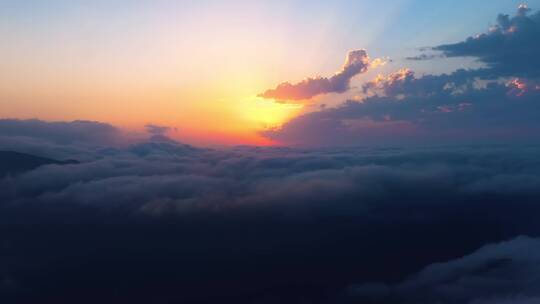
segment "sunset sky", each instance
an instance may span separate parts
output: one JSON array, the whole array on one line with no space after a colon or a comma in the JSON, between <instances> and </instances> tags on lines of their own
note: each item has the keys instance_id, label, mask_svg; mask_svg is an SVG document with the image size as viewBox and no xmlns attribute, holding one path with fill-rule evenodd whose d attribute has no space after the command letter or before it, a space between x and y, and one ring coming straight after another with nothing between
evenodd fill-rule
<instances>
[{"instance_id":1,"label":"sunset sky","mask_svg":"<svg viewBox=\"0 0 540 304\"><path fill-rule=\"evenodd\" d=\"M381 73L387 74L403 68L411 68L417 75L451 72L458 68L471 68L483 65L469 58L457 58L429 61L406 61L406 56L418 56L420 48L461 41L470 36L484 32L496 23L495 16L501 12L513 14L520 2L505 0L490 1L489 6L483 1L422 1L418 0L344 1L155 1L18 1L2 0L0 6L0 117L5 118L36 118L50 121L89 120L106 122L129 130L140 131L148 123L171 127L170 136L185 142L204 145L237 144L269 144L277 141L260 135L261 131L280 126L300 114L318 110L322 104L330 106L361 96L361 84ZM389 63L352 78L351 88L344 92L320 95L301 102L284 103L256 96L285 81L297 82L307 77L330 76L341 68L348 51L365 48L371 59L380 58ZM528 1L529 7L540 8L540 1Z\"/></svg>"},{"instance_id":2,"label":"sunset sky","mask_svg":"<svg viewBox=\"0 0 540 304\"><path fill-rule=\"evenodd\" d=\"M540 0L0 0L0 304L353 304L540 304Z\"/></svg>"}]
</instances>

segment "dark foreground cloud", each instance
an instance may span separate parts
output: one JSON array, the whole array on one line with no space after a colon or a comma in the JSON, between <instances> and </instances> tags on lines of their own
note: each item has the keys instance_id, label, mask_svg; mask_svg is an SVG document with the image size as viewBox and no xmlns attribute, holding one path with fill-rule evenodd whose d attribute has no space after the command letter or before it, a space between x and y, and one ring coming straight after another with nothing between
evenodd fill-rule
<instances>
[{"instance_id":1,"label":"dark foreground cloud","mask_svg":"<svg viewBox=\"0 0 540 304\"><path fill-rule=\"evenodd\" d=\"M540 12L530 13L531 10L525 5L521 5L516 15L512 17L508 15L502 14L497 17L497 24L486 33L469 38L465 41L453 44L446 44L434 48L449 57L462 57L466 56L475 57L488 66L488 70L484 70L484 75L492 77L509 76L532 77L540 77Z\"/></svg>"},{"instance_id":2,"label":"dark foreground cloud","mask_svg":"<svg viewBox=\"0 0 540 304\"><path fill-rule=\"evenodd\" d=\"M50 164L0 179L0 299L6 303L338 303L359 299L370 282L383 282L384 290L404 290L415 297L403 299L433 299L433 304L463 298L483 301L493 295L503 302L514 296L525 299L536 296L532 285L525 285L538 275L535 259L540 228L537 218L540 195L540 150L536 147L481 147L405 149L365 149L360 148L308 150L246 147L224 150L200 149L172 142L150 142L94 151L96 155L80 163ZM462 291L477 275L483 288ZM516 238L522 234L530 237L489 247L485 245ZM449 289L439 288L445 282L452 283ZM442 266L428 266L446 261ZM495 287L502 292L490 293Z\"/></svg>"},{"instance_id":3,"label":"dark foreground cloud","mask_svg":"<svg viewBox=\"0 0 540 304\"><path fill-rule=\"evenodd\" d=\"M369 56L365 50L353 50L348 53L344 66L341 70L331 77L324 77L308 78L298 83L294 84L287 82L278 85L275 89L271 89L259 95L260 97L282 101L295 101L309 99L318 95L332 93L342 93L348 90L350 85L351 79L357 75L366 72L370 64Z\"/></svg>"},{"instance_id":4,"label":"dark foreground cloud","mask_svg":"<svg viewBox=\"0 0 540 304\"><path fill-rule=\"evenodd\" d=\"M398 303L402 304L411 303L452 303L491 304L512 303L517 304L538 303L540 299L540 239L521 237L509 241L485 246L471 254L454 260L430 265L401 283L394 285L372 283L350 287L350 297L361 303Z\"/></svg>"}]
</instances>

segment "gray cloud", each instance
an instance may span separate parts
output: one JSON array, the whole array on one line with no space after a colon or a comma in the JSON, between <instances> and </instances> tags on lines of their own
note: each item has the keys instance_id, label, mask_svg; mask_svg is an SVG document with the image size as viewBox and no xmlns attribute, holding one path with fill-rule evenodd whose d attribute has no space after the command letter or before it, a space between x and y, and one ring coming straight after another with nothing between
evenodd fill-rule
<instances>
[{"instance_id":1,"label":"gray cloud","mask_svg":"<svg viewBox=\"0 0 540 304\"><path fill-rule=\"evenodd\" d=\"M440 54L427 54L423 53L425 54L419 54L421 55L407 57L405 58L406 60L415 61L420 61L436 59L444 57L444 55Z\"/></svg>"},{"instance_id":2,"label":"gray cloud","mask_svg":"<svg viewBox=\"0 0 540 304\"><path fill-rule=\"evenodd\" d=\"M502 14L497 17L497 25L485 33L469 38L465 41L453 44L447 44L435 47L434 49L443 52L443 54L449 57L461 57L465 56L476 57L489 67L483 71L485 77L490 77L495 78L503 76L538 77L540 76L540 36L540 11L533 14L528 13L532 10L521 4L516 15L512 17Z\"/></svg>"},{"instance_id":3,"label":"gray cloud","mask_svg":"<svg viewBox=\"0 0 540 304\"><path fill-rule=\"evenodd\" d=\"M151 124L148 124L145 126L146 132L150 134L150 136L149 140L153 142L168 142L173 143L176 141L172 139L166 134L172 129L170 127Z\"/></svg>"},{"instance_id":4,"label":"gray cloud","mask_svg":"<svg viewBox=\"0 0 540 304\"><path fill-rule=\"evenodd\" d=\"M345 64L341 70L334 75L328 78L324 77L308 78L298 83L294 84L287 82L278 85L275 89L271 89L259 95L260 97L282 101L295 101L309 99L318 95L332 93L343 93L349 89L351 79L357 75L366 72L369 66L369 58L366 50L353 50L348 53Z\"/></svg>"},{"instance_id":5,"label":"gray cloud","mask_svg":"<svg viewBox=\"0 0 540 304\"><path fill-rule=\"evenodd\" d=\"M537 82L518 79L504 82L497 81L481 82L474 76L477 71L459 70L451 74L435 75L426 75L418 78L412 71L405 69L385 77L380 77L363 85L363 91L369 96L361 101L349 101L337 107L324 109L299 116L284 124L281 128L264 131L263 135L287 144L315 146L335 145L394 144L490 142L494 143L525 141L538 138L540 107L536 101L540 96L540 90Z\"/></svg>"},{"instance_id":6,"label":"gray cloud","mask_svg":"<svg viewBox=\"0 0 540 304\"><path fill-rule=\"evenodd\" d=\"M483 300L476 300L471 303L472 304L532 304L539 303L540 299L540 297L536 297L516 296L509 296L507 297L499 298L495 298Z\"/></svg>"},{"instance_id":7,"label":"gray cloud","mask_svg":"<svg viewBox=\"0 0 540 304\"><path fill-rule=\"evenodd\" d=\"M15 119L0 119L0 150L13 150L48 157L60 159L67 159L71 158L84 159L95 157L98 150L106 148L126 145L132 140L119 129L107 123L89 121L55 122L49 122L36 119L25 120Z\"/></svg>"},{"instance_id":8,"label":"gray cloud","mask_svg":"<svg viewBox=\"0 0 540 304\"><path fill-rule=\"evenodd\" d=\"M152 135L166 135L166 133L170 131L171 128L166 126L162 126L151 124L147 124L145 127L146 131Z\"/></svg>"},{"instance_id":9,"label":"gray cloud","mask_svg":"<svg viewBox=\"0 0 540 304\"><path fill-rule=\"evenodd\" d=\"M502 303L532 303L540 297L540 239L521 237L510 241L484 246L473 253L458 259L430 265L408 279L396 285L376 284L368 284L351 287L351 293L356 300L365 303L397 303L401 304L426 303L468 303L472 304L487 303L493 304Z\"/></svg>"},{"instance_id":10,"label":"gray cloud","mask_svg":"<svg viewBox=\"0 0 540 304\"><path fill-rule=\"evenodd\" d=\"M540 11L531 15L529 7L522 5L515 16L499 15L497 25L488 32L468 39L464 42L443 45L433 48L448 57L473 56L485 64L485 68L466 70L461 69L449 74L416 76L412 70L403 69L386 76L380 76L362 86L365 97L359 101L347 101L334 108L325 108L299 116L286 123L282 127L263 131L262 135L285 144L311 146L379 144L384 145L430 143L470 143L474 142L495 143L522 142L539 139L540 124L537 118L540 114L540 109L537 101L540 97L540 56ZM425 60L431 58L431 54L422 54L412 60Z\"/></svg>"},{"instance_id":11,"label":"gray cloud","mask_svg":"<svg viewBox=\"0 0 540 304\"><path fill-rule=\"evenodd\" d=\"M19 137L31 137L48 140L55 143L73 143L77 142L88 143L105 144L112 145L120 138L119 130L111 125L105 123L90 121L79 120L70 122L47 122L35 119L30 120L8 119L0 119L0 132L2 136Z\"/></svg>"}]
</instances>

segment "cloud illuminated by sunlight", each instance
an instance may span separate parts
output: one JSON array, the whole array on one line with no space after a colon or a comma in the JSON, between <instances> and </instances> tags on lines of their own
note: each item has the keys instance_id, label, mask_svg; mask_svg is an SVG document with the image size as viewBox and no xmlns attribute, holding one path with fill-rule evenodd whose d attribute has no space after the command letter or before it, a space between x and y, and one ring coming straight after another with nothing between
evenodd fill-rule
<instances>
[{"instance_id":1,"label":"cloud illuminated by sunlight","mask_svg":"<svg viewBox=\"0 0 540 304\"><path fill-rule=\"evenodd\" d=\"M388 58L375 58L375 59L371 61L370 66L371 69L373 69L384 66L389 62L392 61Z\"/></svg>"},{"instance_id":2,"label":"cloud illuminated by sunlight","mask_svg":"<svg viewBox=\"0 0 540 304\"><path fill-rule=\"evenodd\" d=\"M255 96L253 96L242 101L241 103L243 118L252 123L257 127L270 128L279 126L287 121L297 114L304 106L300 104L292 104L280 103Z\"/></svg>"}]
</instances>

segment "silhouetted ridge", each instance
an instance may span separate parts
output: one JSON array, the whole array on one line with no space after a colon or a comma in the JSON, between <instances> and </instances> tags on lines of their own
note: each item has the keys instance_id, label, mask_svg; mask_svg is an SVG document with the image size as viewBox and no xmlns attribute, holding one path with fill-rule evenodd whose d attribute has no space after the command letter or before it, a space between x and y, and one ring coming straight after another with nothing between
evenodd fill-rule
<instances>
[{"instance_id":1,"label":"silhouetted ridge","mask_svg":"<svg viewBox=\"0 0 540 304\"><path fill-rule=\"evenodd\" d=\"M71 160L61 161L38 156L18 152L8 151L0 151L0 177L20 173L34 169L44 165L53 164L63 165L70 164L75 164L80 163L75 160Z\"/></svg>"}]
</instances>

